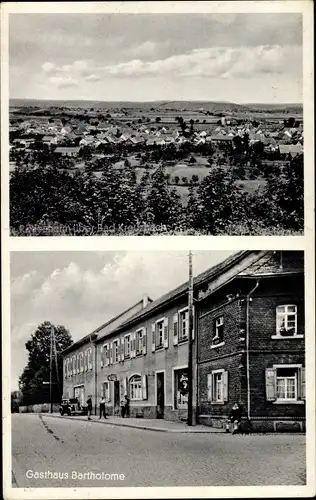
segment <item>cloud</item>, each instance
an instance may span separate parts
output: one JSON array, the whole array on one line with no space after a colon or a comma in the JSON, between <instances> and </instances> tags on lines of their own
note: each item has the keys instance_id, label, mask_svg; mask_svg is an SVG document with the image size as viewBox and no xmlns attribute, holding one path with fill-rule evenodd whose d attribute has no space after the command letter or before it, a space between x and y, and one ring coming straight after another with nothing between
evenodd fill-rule
<instances>
[{"instance_id":1,"label":"cloud","mask_svg":"<svg viewBox=\"0 0 316 500\"><path fill-rule=\"evenodd\" d=\"M42 65L42 69L44 72L45 73L51 73L55 72L57 67L54 63L46 62L43 64Z\"/></svg>"},{"instance_id":2,"label":"cloud","mask_svg":"<svg viewBox=\"0 0 316 500\"><path fill-rule=\"evenodd\" d=\"M160 41L147 40L147 41L131 46L126 49L126 54L134 58L152 58L155 56L157 57L159 53L163 52L170 47L170 40Z\"/></svg>"},{"instance_id":3,"label":"cloud","mask_svg":"<svg viewBox=\"0 0 316 500\"><path fill-rule=\"evenodd\" d=\"M280 74L289 73L301 66L301 46L288 46L282 47L278 45L271 46L266 45L254 47L216 47L195 49L185 54L181 54L150 62L146 62L140 59L134 59L128 62L107 66L102 69L110 76L117 77L170 76L203 77L217 78L234 77L251 77L263 73Z\"/></svg>"},{"instance_id":4,"label":"cloud","mask_svg":"<svg viewBox=\"0 0 316 500\"><path fill-rule=\"evenodd\" d=\"M59 257L45 252L47 261L57 262L48 272L43 271L47 264L35 251L32 264L29 259L26 268L14 280L11 285L11 311L12 325L11 332L12 376L14 385L27 362L27 353L23 346L39 324L47 320L56 325L62 325L68 328L74 340L78 339L137 302L147 293L155 299L183 282L187 279L188 256L186 252L118 252L115 257L104 254L103 259L95 253L88 252L79 260L73 251L66 264L61 264ZM196 274L225 258L230 252L196 252L194 259L194 273ZM23 257L22 253L14 259L20 267ZM99 258L99 266L94 265Z\"/></svg>"},{"instance_id":5,"label":"cloud","mask_svg":"<svg viewBox=\"0 0 316 500\"><path fill-rule=\"evenodd\" d=\"M49 81L58 88L76 87L78 86L78 82L76 80L69 76L53 76L49 78Z\"/></svg>"},{"instance_id":6,"label":"cloud","mask_svg":"<svg viewBox=\"0 0 316 500\"><path fill-rule=\"evenodd\" d=\"M86 81L95 82L100 81L102 79L100 75L94 74L89 74L84 77L84 78Z\"/></svg>"}]
</instances>

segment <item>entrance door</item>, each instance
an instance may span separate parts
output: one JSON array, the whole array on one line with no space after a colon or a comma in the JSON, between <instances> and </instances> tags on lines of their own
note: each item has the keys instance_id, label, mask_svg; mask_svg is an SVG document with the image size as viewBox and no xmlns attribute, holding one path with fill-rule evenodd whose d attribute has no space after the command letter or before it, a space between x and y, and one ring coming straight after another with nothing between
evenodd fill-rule
<instances>
[{"instance_id":1,"label":"entrance door","mask_svg":"<svg viewBox=\"0 0 316 500\"><path fill-rule=\"evenodd\" d=\"M157 381L157 418L159 419L163 419L164 417L165 396L164 389L164 372L159 372L161 373L156 373Z\"/></svg>"},{"instance_id":2,"label":"entrance door","mask_svg":"<svg viewBox=\"0 0 316 500\"><path fill-rule=\"evenodd\" d=\"M120 415L120 382L118 381L114 381L114 415Z\"/></svg>"}]
</instances>

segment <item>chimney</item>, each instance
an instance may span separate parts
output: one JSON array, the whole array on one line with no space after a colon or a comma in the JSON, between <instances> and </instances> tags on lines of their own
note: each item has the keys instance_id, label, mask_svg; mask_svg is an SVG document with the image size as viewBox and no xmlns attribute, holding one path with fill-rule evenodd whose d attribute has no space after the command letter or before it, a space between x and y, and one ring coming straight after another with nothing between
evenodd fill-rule
<instances>
[{"instance_id":1,"label":"chimney","mask_svg":"<svg viewBox=\"0 0 316 500\"><path fill-rule=\"evenodd\" d=\"M147 299L149 299L148 295L144 295L143 300L142 298L143 302L143 308L146 308L148 304L149 300Z\"/></svg>"}]
</instances>

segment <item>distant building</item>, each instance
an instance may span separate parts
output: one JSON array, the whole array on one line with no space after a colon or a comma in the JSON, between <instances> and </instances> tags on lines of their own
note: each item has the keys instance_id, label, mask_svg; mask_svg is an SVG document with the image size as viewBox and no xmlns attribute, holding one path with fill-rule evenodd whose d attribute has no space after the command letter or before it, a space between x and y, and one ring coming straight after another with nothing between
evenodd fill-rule
<instances>
[{"instance_id":1,"label":"distant building","mask_svg":"<svg viewBox=\"0 0 316 500\"><path fill-rule=\"evenodd\" d=\"M78 147L57 147L54 152L54 153L59 154L62 156L72 157L76 157L78 155L80 148Z\"/></svg>"}]
</instances>

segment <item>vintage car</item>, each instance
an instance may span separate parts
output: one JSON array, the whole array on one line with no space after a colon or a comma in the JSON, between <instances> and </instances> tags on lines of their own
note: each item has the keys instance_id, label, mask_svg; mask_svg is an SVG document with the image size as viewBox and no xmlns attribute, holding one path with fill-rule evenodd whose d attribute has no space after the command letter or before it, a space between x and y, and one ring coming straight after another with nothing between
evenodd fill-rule
<instances>
[{"instance_id":1,"label":"vintage car","mask_svg":"<svg viewBox=\"0 0 316 500\"><path fill-rule=\"evenodd\" d=\"M67 416L76 415L86 415L87 413L87 405L81 405L78 399L79 398L72 398L68 399L63 399L61 404L59 408L60 415L69 415Z\"/></svg>"}]
</instances>

